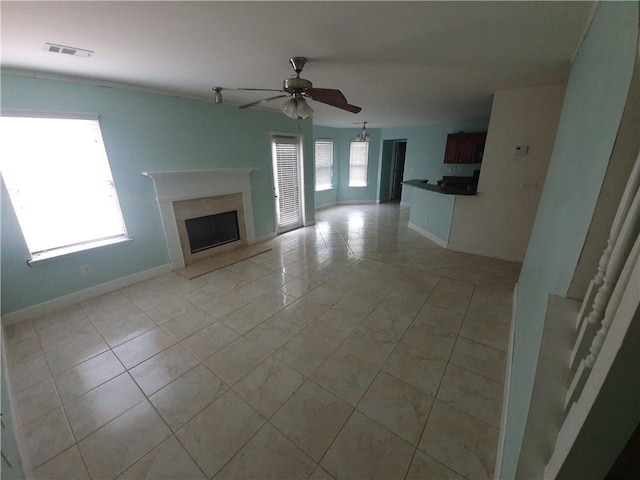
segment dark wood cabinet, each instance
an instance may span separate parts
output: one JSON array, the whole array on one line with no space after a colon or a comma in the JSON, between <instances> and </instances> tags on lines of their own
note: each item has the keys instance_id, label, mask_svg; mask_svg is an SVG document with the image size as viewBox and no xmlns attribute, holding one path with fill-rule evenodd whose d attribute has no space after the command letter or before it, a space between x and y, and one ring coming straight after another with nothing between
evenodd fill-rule
<instances>
[{"instance_id":1,"label":"dark wood cabinet","mask_svg":"<svg viewBox=\"0 0 640 480\"><path fill-rule=\"evenodd\" d=\"M474 133L461 133L449 134L447 138L444 163L478 163L482 161L487 132L478 132Z\"/></svg>"}]
</instances>

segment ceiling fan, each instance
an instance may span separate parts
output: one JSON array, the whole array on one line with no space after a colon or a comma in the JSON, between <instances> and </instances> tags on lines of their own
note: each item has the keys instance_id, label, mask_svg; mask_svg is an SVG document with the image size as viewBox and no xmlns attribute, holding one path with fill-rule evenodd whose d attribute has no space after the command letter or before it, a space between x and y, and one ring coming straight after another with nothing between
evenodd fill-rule
<instances>
[{"instance_id":1,"label":"ceiling fan","mask_svg":"<svg viewBox=\"0 0 640 480\"><path fill-rule=\"evenodd\" d=\"M322 103L353 113L359 113L362 108L349 104L340 90L319 88L314 88L312 82L299 76L307 61L306 57L293 57L288 60L297 75L283 79L282 89L237 88L236 90L282 92L278 95L240 106L239 108L248 108L281 98L290 97L280 108L283 113L293 119L306 119L314 113L313 109L307 104L306 99L310 99ZM213 87L216 103L222 103L221 95L222 87Z\"/></svg>"}]
</instances>

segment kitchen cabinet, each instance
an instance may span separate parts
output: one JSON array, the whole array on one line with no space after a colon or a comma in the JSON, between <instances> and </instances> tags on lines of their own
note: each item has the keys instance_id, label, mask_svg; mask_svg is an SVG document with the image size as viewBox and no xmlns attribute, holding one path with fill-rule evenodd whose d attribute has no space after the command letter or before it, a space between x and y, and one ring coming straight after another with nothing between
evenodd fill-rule
<instances>
[{"instance_id":1,"label":"kitchen cabinet","mask_svg":"<svg viewBox=\"0 0 640 480\"><path fill-rule=\"evenodd\" d=\"M482 161L487 132L478 132L474 133L459 133L449 134L447 138L446 148L445 152L444 163L478 163Z\"/></svg>"}]
</instances>

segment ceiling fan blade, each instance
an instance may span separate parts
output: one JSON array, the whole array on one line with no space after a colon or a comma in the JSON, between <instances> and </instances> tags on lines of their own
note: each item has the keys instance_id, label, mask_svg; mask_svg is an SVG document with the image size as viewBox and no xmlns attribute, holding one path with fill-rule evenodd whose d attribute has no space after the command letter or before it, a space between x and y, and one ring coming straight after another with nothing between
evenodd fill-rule
<instances>
[{"instance_id":1,"label":"ceiling fan blade","mask_svg":"<svg viewBox=\"0 0 640 480\"><path fill-rule=\"evenodd\" d=\"M327 104L334 107L348 111L352 113L359 113L362 108L348 103L345 97L340 90L333 89L311 88L306 91L307 96L316 101Z\"/></svg>"},{"instance_id":2,"label":"ceiling fan blade","mask_svg":"<svg viewBox=\"0 0 640 480\"><path fill-rule=\"evenodd\" d=\"M284 94L286 95L280 95L263 99L258 101L243 105L238 108L242 109L251 107L274 100L280 98L288 97L289 95Z\"/></svg>"},{"instance_id":3,"label":"ceiling fan blade","mask_svg":"<svg viewBox=\"0 0 640 480\"><path fill-rule=\"evenodd\" d=\"M236 88L233 90L250 91L268 91L279 92L283 92L283 90L281 89L271 89L251 88Z\"/></svg>"}]
</instances>

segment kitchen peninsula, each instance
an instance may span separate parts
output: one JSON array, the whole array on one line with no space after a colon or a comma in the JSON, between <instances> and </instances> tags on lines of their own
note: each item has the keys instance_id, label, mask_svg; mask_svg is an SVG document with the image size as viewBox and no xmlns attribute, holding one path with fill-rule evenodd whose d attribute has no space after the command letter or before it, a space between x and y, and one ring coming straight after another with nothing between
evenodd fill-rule
<instances>
[{"instance_id":1,"label":"kitchen peninsula","mask_svg":"<svg viewBox=\"0 0 640 480\"><path fill-rule=\"evenodd\" d=\"M403 181L403 185L414 187L409 217L409 227L443 247L448 245L456 197L460 195L469 196L476 195L476 185L469 184L462 186L457 182L456 186L448 185L444 177L441 185L431 183L427 180L412 179ZM457 177L461 178L473 178L471 177Z\"/></svg>"}]
</instances>

